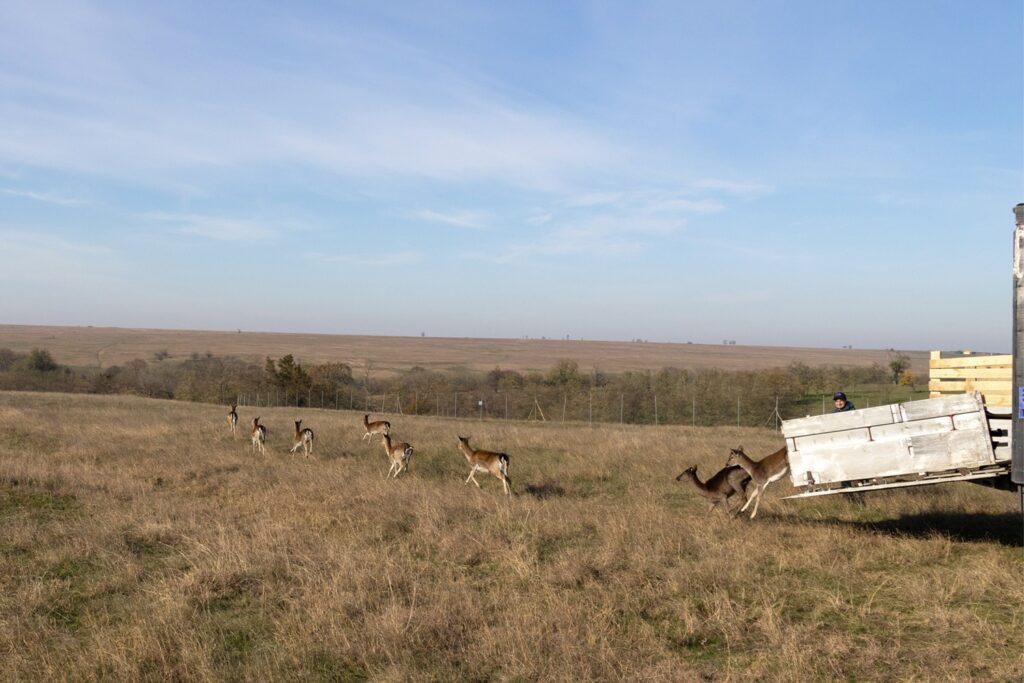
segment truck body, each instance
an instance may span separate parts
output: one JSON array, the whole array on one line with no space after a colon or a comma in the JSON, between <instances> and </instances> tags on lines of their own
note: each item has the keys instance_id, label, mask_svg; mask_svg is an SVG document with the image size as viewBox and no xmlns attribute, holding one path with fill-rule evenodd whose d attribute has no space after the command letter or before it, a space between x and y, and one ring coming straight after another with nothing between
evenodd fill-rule
<instances>
[{"instance_id":1,"label":"truck body","mask_svg":"<svg viewBox=\"0 0 1024 683\"><path fill-rule=\"evenodd\" d=\"M982 480L1003 477L1009 472L1011 454L1009 446L1010 416L1007 409L987 409L981 395L975 392L784 421L781 426L788 453L792 483L800 492L793 497L815 496L956 481Z\"/></svg>"}]
</instances>

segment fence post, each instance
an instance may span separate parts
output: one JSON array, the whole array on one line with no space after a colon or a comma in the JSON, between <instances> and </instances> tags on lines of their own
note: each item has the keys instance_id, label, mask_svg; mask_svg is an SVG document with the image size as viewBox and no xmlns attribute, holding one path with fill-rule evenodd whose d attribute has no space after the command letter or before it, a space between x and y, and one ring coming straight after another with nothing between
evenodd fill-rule
<instances>
[{"instance_id":1,"label":"fence post","mask_svg":"<svg viewBox=\"0 0 1024 683\"><path fill-rule=\"evenodd\" d=\"M592 425L592 389L588 393L588 422L591 427Z\"/></svg>"},{"instance_id":2,"label":"fence post","mask_svg":"<svg viewBox=\"0 0 1024 683\"><path fill-rule=\"evenodd\" d=\"M825 413L825 396L824 394L822 395L821 414L824 415Z\"/></svg>"},{"instance_id":3,"label":"fence post","mask_svg":"<svg viewBox=\"0 0 1024 683\"><path fill-rule=\"evenodd\" d=\"M565 421L566 412L567 398L567 394L563 392L563 408L562 412L561 421L563 424Z\"/></svg>"}]
</instances>

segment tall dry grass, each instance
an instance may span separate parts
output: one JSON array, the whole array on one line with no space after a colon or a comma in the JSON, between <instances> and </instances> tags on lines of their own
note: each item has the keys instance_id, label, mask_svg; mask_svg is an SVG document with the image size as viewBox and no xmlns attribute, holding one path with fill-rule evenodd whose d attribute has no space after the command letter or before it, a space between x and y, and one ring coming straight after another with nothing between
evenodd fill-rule
<instances>
[{"instance_id":1,"label":"tall dry grass","mask_svg":"<svg viewBox=\"0 0 1024 683\"><path fill-rule=\"evenodd\" d=\"M384 481L388 465L381 446L362 443L358 413L262 409L270 433L268 457L252 456L246 435L230 438L223 407L119 397L2 393L0 408L0 678L227 679L648 679L653 680L1018 679L1024 671L1024 569L1014 495L967 484L869 495L863 508L835 498L792 502L770 496L755 522L705 514L705 503L672 477L694 461L704 478L725 460L729 447L742 442L750 453L763 453L779 444L775 433L751 429L660 427L570 427L394 418L394 433L416 446L408 478ZM472 435L474 446L508 451L518 496L505 500L497 479L480 477L484 490L462 485L468 469L456 449L457 433ZM300 416L317 434L315 458L287 455L291 421Z\"/></svg>"}]
</instances>

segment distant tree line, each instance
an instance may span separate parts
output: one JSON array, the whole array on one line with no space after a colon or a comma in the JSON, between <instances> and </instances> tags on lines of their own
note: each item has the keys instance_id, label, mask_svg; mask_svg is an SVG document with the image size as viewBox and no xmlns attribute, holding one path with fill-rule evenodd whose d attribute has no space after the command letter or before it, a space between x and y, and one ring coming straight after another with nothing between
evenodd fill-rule
<instances>
[{"instance_id":1,"label":"distant tree line","mask_svg":"<svg viewBox=\"0 0 1024 683\"><path fill-rule=\"evenodd\" d=\"M844 367L836 366L811 367L797 362L786 367L744 371L666 368L656 371L603 372L597 368L582 370L574 360L557 360L547 372L521 372L496 368L488 372L457 369L438 371L417 366L384 375L372 375L369 367L358 377L347 363L300 364L292 355L267 359L261 364L233 357L199 353L178 361L159 351L151 362L140 359L105 368L61 366L47 350L36 349L26 354L0 348L0 389L110 394L129 394L158 398L226 404L238 398L251 405L287 405L429 415L608 422L679 424L765 424L777 408L784 418L804 413L809 395L826 395L838 389L884 385L906 379L891 366Z\"/></svg>"}]
</instances>

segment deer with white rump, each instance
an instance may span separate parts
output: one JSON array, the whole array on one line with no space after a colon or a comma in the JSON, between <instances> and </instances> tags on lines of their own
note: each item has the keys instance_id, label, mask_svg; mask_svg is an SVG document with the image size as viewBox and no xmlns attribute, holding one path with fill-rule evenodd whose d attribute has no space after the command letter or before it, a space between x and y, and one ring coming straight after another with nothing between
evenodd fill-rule
<instances>
[{"instance_id":1,"label":"deer with white rump","mask_svg":"<svg viewBox=\"0 0 1024 683\"><path fill-rule=\"evenodd\" d=\"M385 433L383 436L383 444L385 451L391 462L391 466L385 478L392 476L397 479L399 475L408 472L409 462L413 453L413 448L410 444L403 442L397 442L393 443L389 434Z\"/></svg>"},{"instance_id":2,"label":"deer with white rump","mask_svg":"<svg viewBox=\"0 0 1024 683\"><path fill-rule=\"evenodd\" d=\"M789 471L789 467L787 449L784 447L759 461L754 461L745 454L742 445L738 448L732 449L726 465L737 465L741 467L750 475L754 488L753 493L749 495L746 502L740 511L745 511L753 501L755 506L750 516L751 520L756 516L762 494L768 485L784 477Z\"/></svg>"},{"instance_id":3,"label":"deer with white rump","mask_svg":"<svg viewBox=\"0 0 1024 683\"><path fill-rule=\"evenodd\" d=\"M369 421L369 414L364 414L363 419L364 432L363 439L371 439L374 434L386 435L390 433L391 424L387 420L373 421Z\"/></svg>"},{"instance_id":4,"label":"deer with white rump","mask_svg":"<svg viewBox=\"0 0 1024 683\"><path fill-rule=\"evenodd\" d=\"M268 430L264 425L259 424L260 417L258 416L252 419L251 440L252 448L253 452L259 451L263 455L266 451L265 446Z\"/></svg>"},{"instance_id":5,"label":"deer with white rump","mask_svg":"<svg viewBox=\"0 0 1024 683\"><path fill-rule=\"evenodd\" d=\"M506 495L511 495L512 484L508 474L509 458L507 454L471 448L467 437L459 436L459 450L466 458L471 468L469 476L463 484L467 484L471 481L479 488L481 488L474 476L476 472L488 472L501 481Z\"/></svg>"},{"instance_id":6,"label":"deer with white rump","mask_svg":"<svg viewBox=\"0 0 1024 683\"><path fill-rule=\"evenodd\" d=\"M312 428L301 428L302 420L295 420L295 432L293 438L293 446L289 453L295 453L301 447L307 457L312 453L313 449L314 434Z\"/></svg>"},{"instance_id":7,"label":"deer with white rump","mask_svg":"<svg viewBox=\"0 0 1024 683\"><path fill-rule=\"evenodd\" d=\"M231 404L231 409L228 414L227 419L232 436L236 435L237 431L237 426L239 417L237 411L237 404Z\"/></svg>"}]
</instances>

